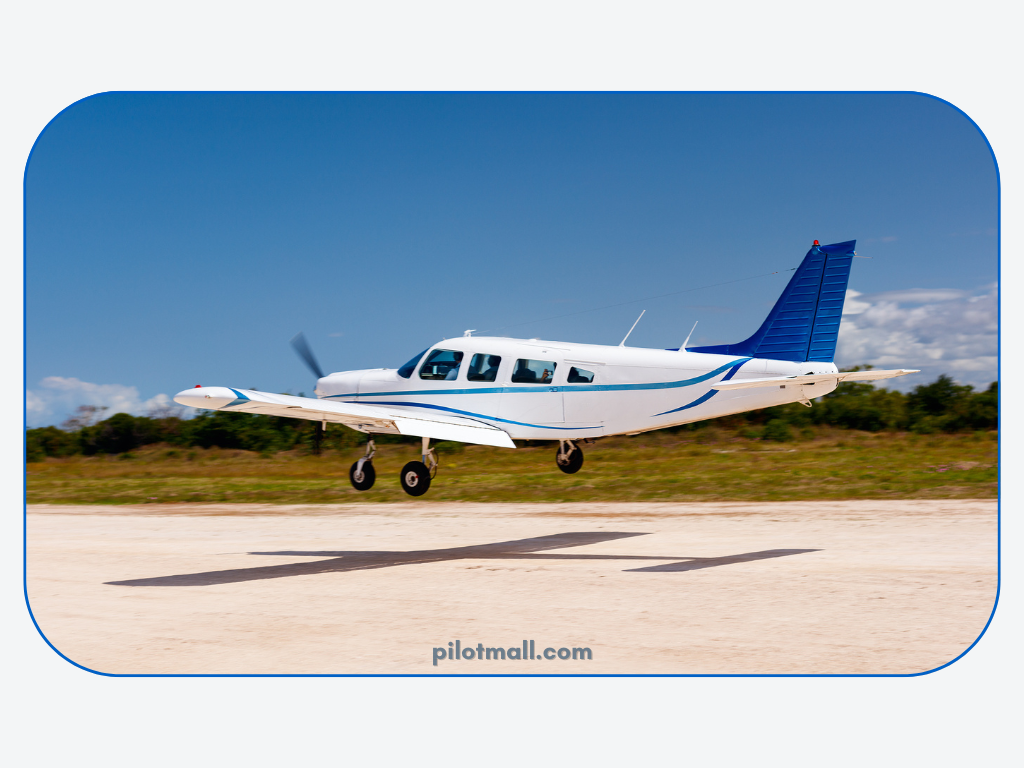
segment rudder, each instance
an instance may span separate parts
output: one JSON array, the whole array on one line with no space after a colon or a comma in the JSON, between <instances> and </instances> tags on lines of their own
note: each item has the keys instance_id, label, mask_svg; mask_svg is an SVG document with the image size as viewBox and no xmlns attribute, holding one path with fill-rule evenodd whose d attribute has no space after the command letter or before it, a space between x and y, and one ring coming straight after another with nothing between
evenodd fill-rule
<instances>
[{"instance_id":1,"label":"rudder","mask_svg":"<svg viewBox=\"0 0 1024 768\"><path fill-rule=\"evenodd\" d=\"M734 344L687 348L693 352L740 355L781 360L825 362L833 362L856 240L822 246L815 241L761 327L748 339Z\"/></svg>"}]
</instances>

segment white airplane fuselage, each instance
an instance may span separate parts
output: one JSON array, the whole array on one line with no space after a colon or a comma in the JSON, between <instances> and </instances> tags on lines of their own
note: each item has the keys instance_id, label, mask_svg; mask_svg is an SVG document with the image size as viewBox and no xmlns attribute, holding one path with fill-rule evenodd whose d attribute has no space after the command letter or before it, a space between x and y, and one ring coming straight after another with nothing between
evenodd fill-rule
<instances>
[{"instance_id":1,"label":"white airplane fuselage","mask_svg":"<svg viewBox=\"0 0 1024 768\"><path fill-rule=\"evenodd\" d=\"M796 362L720 354L490 337L460 337L443 341L427 349L413 368L357 370L330 374L317 381L317 398L339 403L380 404L415 415L444 414L471 419L500 428L514 439L565 440L644 432L792 402L805 402L835 390L837 381L718 391L710 387L717 382L837 372L833 362ZM438 366L427 363L434 355L451 361L461 353L461 361L439 381ZM532 367L536 381L524 380Z\"/></svg>"}]
</instances>

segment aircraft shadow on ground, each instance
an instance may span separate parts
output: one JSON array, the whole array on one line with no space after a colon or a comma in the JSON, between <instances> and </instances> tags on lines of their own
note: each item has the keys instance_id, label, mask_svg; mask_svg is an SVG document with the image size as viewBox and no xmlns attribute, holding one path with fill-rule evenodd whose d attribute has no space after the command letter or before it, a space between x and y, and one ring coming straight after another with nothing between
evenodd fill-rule
<instances>
[{"instance_id":1,"label":"aircraft shadow on ground","mask_svg":"<svg viewBox=\"0 0 1024 768\"><path fill-rule=\"evenodd\" d=\"M458 560L577 560L670 561L657 565L625 569L629 572L666 572L687 571L819 551L815 549L774 549L713 558L674 556L582 554L547 553L543 551L581 546L648 534L629 532L571 532L504 542L420 551L288 551L248 553L255 555L318 557L328 558L316 561L107 582L111 585L130 586L208 586L258 580Z\"/></svg>"}]
</instances>

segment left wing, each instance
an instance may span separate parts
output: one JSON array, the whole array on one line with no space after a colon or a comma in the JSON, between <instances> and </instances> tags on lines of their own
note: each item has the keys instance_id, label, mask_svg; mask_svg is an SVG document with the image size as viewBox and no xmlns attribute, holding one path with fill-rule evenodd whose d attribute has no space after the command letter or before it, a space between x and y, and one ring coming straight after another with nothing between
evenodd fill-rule
<instances>
[{"instance_id":1,"label":"left wing","mask_svg":"<svg viewBox=\"0 0 1024 768\"><path fill-rule=\"evenodd\" d=\"M895 370L871 370L822 374L799 375L795 376L723 381L712 385L711 388L717 390L729 390L773 386L782 386L787 384L802 385L807 385L831 381L843 382L848 381L867 381L891 378L919 372L919 370L905 369Z\"/></svg>"},{"instance_id":2,"label":"left wing","mask_svg":"<svg viewBox=\"0 0 1024 768\"><path fill-rule=\"evenodd\" d=\"M287 417L341 424L363 432L400 434L512 448L516 445L505 431L479 420L446 414L426 415L399 407L357 403L341 403L319 399L221 387L198 387L180 392L174 398L175 402L189 407Z\"/></svg>"}]
</instances>

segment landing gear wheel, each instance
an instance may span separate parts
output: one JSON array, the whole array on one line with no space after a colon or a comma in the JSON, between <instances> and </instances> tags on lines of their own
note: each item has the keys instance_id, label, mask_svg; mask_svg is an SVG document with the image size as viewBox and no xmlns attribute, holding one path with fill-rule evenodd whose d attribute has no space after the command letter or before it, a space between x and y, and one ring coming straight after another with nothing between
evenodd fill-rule
<instances>
[{"instance_id":1,"label":"landing gear wheel","mask_svg":"<svg viewBox=\"0 0 1024 768\"><path fill-rule=\"evenodd\" d=\"M375 484L375 470L371 461L364 461L361 470L359 468L360 461L357 461L351 466L349 474L351 484L356 490L363 491L369 490Z\"/></svg>"},{"instance_id":2,"label":"landing gear wheel","mask_svg":"<svg viewBox=\"0 0 1024 768\"><path fill-rule=\"evenodd\" d=\"M577 446L569 446L562 444L556 454L556 464L561 471L567 474L574 474L580 470L583 464L584 459L582 450Z\"/></svg>"},{"instance_id":3,"label":"landing gear wheel","mask_svg":"<svg viewBox=\"0 0 1024 768\"><path fill-rule=\"evenodd\" d=\"M426 493L430 486L431 480L430 471L426 465L419 461L411 461L406 464L401 471L400 479L403 490L408 494L412 496L420 496Z\"/></svg>"}]
</instances>

